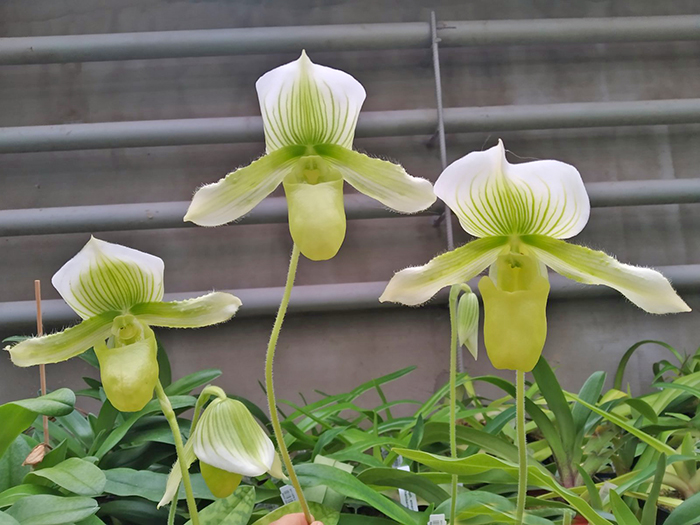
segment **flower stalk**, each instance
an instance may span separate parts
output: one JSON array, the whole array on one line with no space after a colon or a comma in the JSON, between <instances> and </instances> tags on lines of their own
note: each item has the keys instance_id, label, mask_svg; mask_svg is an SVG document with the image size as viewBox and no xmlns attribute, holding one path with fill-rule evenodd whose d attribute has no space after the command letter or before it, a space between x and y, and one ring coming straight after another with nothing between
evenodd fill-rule
<instances>
[{"instance_id":1,"label":"flower stalk","mask_svg":"<svg viewBox=\"0 0 700 525\"><path fill-rule=\"evenodd\" d=\"M459 346L458 341L459 320L458 311L458 297L461 289L459 285L453 285L450 290L449 305L451 328L450 367L449 375L450 391L450 453L452 458L457 458L456 423L456 386L457 364L457 354ZM451 477L451 495L450 518L450 525L456 525L456 505L458 481L458 475L454 473Z\"/></svg>"},{"instance_id":2,"label":"flower stalk","mask_svg":"<svg viewBox=\"0 0 700 525\"><path fill-rule=\"evenodd\" d=\"M159 379L155 388L156 395L164 415L171 429L173 436L177 455L182 476L182 480L185 491L187 504L192 525L199 525L199 517L188 469L188 465L185 459L184 447L176 415ZM175 497L172 505L177 505L177 497Z\"/></svg>"},{"instance_id":3,"label":"flower stalk","mask_svg":"<svg viewBox=\"0 0 700 525\"><path fill-rule=\"evenodd\" d=\"M523 522L527 489L527 481L528 477L527 466L527 449L525 423L525 387L524 372L520 370L516 370L516 413L517 441L519 464L519 474L516 513L517 524L521 525Z\"/></svg>"},{"instance_id":4,"label":"flower stalk","mask_svg":"<svg viewBox=\"0 0 700 525\"><path fill-rule=\"evenodd\" d=\"M278 311L269 341L266 355L265 374L266 390L270 416L276 440L285 466L291 482L296 492L307 523L312 523L310 511L294 469L288 450L286 446L277 408L273 379L273 367L275 352L279 336L287 310L294 283L300 255L300 249L295 242L292 250L284 292Z\"/></svg>"}]
</instances>

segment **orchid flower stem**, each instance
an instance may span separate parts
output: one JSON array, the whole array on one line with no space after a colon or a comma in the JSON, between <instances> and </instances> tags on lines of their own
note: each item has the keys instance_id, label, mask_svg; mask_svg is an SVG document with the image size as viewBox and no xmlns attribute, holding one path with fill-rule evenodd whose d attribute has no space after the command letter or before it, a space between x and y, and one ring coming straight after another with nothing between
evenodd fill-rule
<instances>
[{"instance_id":1,"label":"orchid flower stem","mask_svg":"<svg viewBox=\"0 0 700 525\"><path fill-rule=\"evenodd\" d=\"M187 464L185 460L184 447L176 415L159 379L156 384L155 391L163 413L171 429L173 435L177 456L179 460L182 476L182 481L185 491L187 504L192 525L199 525L199 518ZM177 496L171 504L176 505Z\"/></svg>"},{"instance_id":2,"label":"orchid flower stem","mask_svg":"<svg viewBox=\"0 0 700 525\"><path fill-rule=\"evenodd\" d=\"M177 508L177 498L174 498L170 505L169 509L167 525L173 525L175 524L175 520Z\"/></svg>"},{"instance_id":3,"label":"orchid flower stem","mask_svg":"<svg viewBox=\"0 0 700 525\"><path fill-rule=\"evenodd\" d=\"M458 323L457 302L460 291L459 286L455 285L450 289L449 307L451 327L450 368L449 374L450 392L450 449L451 457L456 458L457 454L456 427L456 386L457 364L458 340ZM451 496L450 519L450 525L456 525L456 507L458 480L458 474L453 474L451 478Z\"/></svg>"},{"instance_id":4,"label":"orchid flower stem","mask_svg":"<svg viewBox=\"0 0 700 525\"><path fill-rule=\"evenodd\" d=\"M312 522L310 512L286 446L277 408L273 382L273 364L277 343L288 306L294 282L300 254L299 248L295 242L292 252L284 292L273 327L267 350L265 372L266 390L271 422L281 455L291 482L297 494L301 508L308 523Z\"/></svg>"},{"instance_id":5,"label":"orchid flower stem","mask_svg":"<svg viewBox=\"0 0 700 525\"><path fill-rule=\"evenodd\" d=\"M516 400L518 451L519 461L519 475L516 514L516 521L518 525L523 523L527 490L527 481L528 477L527 468L527 449L525 425L525 386L524 371L516 370Z\"/></svg>"}]
</instances>

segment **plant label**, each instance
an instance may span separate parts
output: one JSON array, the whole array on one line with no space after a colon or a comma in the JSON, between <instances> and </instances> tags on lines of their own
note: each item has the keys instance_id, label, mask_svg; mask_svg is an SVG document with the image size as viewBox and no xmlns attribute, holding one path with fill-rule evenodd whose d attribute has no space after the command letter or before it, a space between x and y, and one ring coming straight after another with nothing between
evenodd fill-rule
<instances>
[{"instance_id":1,"label":"plant label","mask_svg":"<svg viewBox=\"0 0 700 525\"><path fill-rule=\"evenodd\" d=\"M282 500L285 505L293 502L299 499L296 491L293 486L289 485L284 485L280 490Z\"/></svg>"}]
</instances>

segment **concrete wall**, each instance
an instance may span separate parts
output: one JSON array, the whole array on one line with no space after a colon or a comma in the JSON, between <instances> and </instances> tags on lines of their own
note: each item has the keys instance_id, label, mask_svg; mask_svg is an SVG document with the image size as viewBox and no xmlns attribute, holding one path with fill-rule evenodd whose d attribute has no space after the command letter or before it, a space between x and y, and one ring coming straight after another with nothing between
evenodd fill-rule
<instances>
[{"instance_id":1,"label":"concrete wall","mask_svg":"<svg viewBox=\"0 0 700 525\"><path fill-rule=\"evenodd\" d=\"M695 1L435 1L300 1L32 0L6 0L0 4L0 36L20 36L337 23L426 21L433 7L441 19L542 18L700 13ZM0 126L249 115L259 114L253 83L265 71L296 58L297 54L0 67ZM445 106L458 106L693 98L700 88L700 43L502 47L443 50L442 61ZM341 392L373 377L415 363L419 370L389 389L391 395L424 399L447 378L449 319L443 307L415 309L294 315L288 319L278 348L277 373L279 396L298 400L296 392ZM213 181L262 154L263 143L0 155L1 209L187 200L198 185ZM700 125L449 135L449 160L494 144L499 135L520 158L554 158L576 165L586 182L698 177ZM282 286L291 245L286 225L252 225L216 228L106 233L99 237L157 254L166 261L167 292ZM593 370L612 370L627 347L644 338L662 339L683 351L693 351L700 343L697 313L661 317L648 315L621 298L550 302L550 334L545 350L567 387L576 388ZM298 284L387 280L398 268L423 263L445 248L444 234L428 217L351 221L345 244L336 259L321 263L301 261ZM700 204L596 209L578 242L615 253L624 261L648 266L700 263ZM209 330L160 332L178 377L199 368L218 367L224 370L221 386L262 403L259 385L272 318L245 318ZM365 85L368 95L365 110L387 110L435 107L431 55L427 50L313 53L312 60L350 72ZM46 299L59 297L49 286L50 276L87 241L87 234L0 238L0 296L2 301L29 300L33 295L32 280L43 279ZM369 153L400 160L410 173L434 180L440 172L437 149L428 136L357 140L356 147ZM0 401L34 394L38 371L15 368L6 357L0 360ZM78 359L49 367L49 385L81 388L80 376L93 373ZM632 361L627 377L635 390L650 379L650 364L662 355L651 346ZM465 358L472 373L493 373L484 355L476 364ZM700 295L684 297L697 311Z\"/></svg>"}]
</instances>

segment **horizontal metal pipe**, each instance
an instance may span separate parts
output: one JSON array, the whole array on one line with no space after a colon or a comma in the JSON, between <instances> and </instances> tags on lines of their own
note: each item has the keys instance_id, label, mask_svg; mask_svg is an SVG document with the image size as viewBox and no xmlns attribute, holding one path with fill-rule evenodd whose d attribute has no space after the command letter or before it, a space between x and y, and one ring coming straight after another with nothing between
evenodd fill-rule
<instances>
[{"instance_id":1,"label":"horizontal metal pipe","mask_svg":"<svg viewBox=\"0 0 700 525\"><path fill-rule=\"evenodd\" d=\"M304 313L313 312L320 313L381 308L393 308L401 306L393 303L381 303L377 300L386 286L387 282L366 282L364 283L352 283L298 286L293 289L289 309L290 313ZM242 289L229 291L241 299L243 306L236 317L268 316L276 313L283 291L282 287ZM605 297L619 295L615 290L604 286L585 286L555 274L550 275L551 287L550 298L555 299L572 299ZM14 330L25 330L21 333L31 333L36 314L34 301L0 302L0 316L3 331ZM700 265L677 265L657 268L670 279L677 290L688 293L700 291ZM78 321L78 317L61 299L42 301L44 324L55 327L68 325ZM179 300L200 295L206 292L166 294L164 300ZM447 303L447 293L446 289L441 292L428 304L432 306L441 306ZM473 289L478 294L477 278L470 283Z\"/></svg>"},{"instance_id":2,"label":"horizontal metal pipe","mask_svg":"<svg viewBox=\"0 0 700 525\"><path fill-rule=\"evenodd\" d=\"M264 140L262 121L260 117L213 118L73 124L0 128L0 153L6 153L187 145L256 142ZM444 109L445 128L448 133L485 132L521 130L700 123L700 99L676 99L645 101L573 103L557 104L451 108ZM360 115L356 136L361 137L420 135L432 135L437 128L437 115L434 109L365 112Z\"/></svg>"},{"instance_id":3,"label":"horizontal metal pipe","mask_svg":"<svg viewBox=\"0 0 700 525\"><path fill-rule=\"evenodd\" d=\"M39 235L48 234L115 231L191 227L193 223L182 221L190 202L172 202L105 205L10 210L0 210L0 236ZM675 179L671 180L657 180L590 183L586 186L593 207L630 206L640 205L700 203L700 179ZM375 200L363 195L351 194L345 196L345 206L348 219L367 219L400 217L405 216L391 211ZM235 224L246 224L283 223L287 221L287 207L285 197L272 197L264 200L246 216ZM442 212L442 204L438 202L420 215L436 215Z\"/></svg>"},{"instance_id":4,"label":"horizontal metal pipe","mask_svg":"<svg viewBox=\"0 0 700 525\"><path fill-rule=\"evenodd\" d=\"M431 41L430 26L427 22L245 28L33 37L0 38L0 65L54 63L236 55L287 52L298 52L302 49L313 51L340 51L415 48L427 48ZM693 40L700 38L700 15L675 16L525 20L464 21L438 22L438 33L443 47L497 45L592 43L617 42L647 42Z\"/></svg>"}]
</instances>

